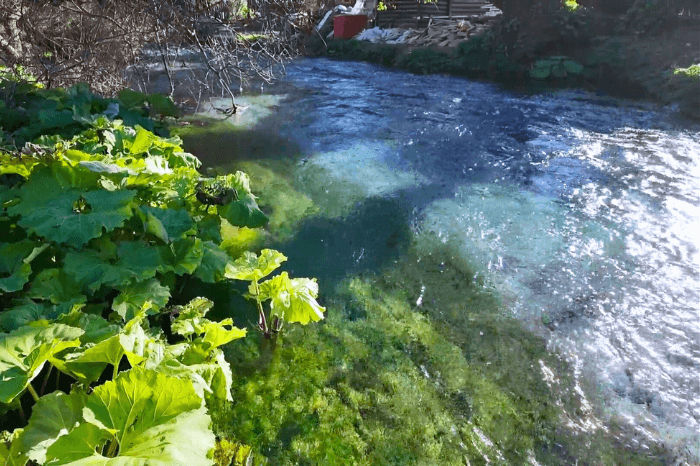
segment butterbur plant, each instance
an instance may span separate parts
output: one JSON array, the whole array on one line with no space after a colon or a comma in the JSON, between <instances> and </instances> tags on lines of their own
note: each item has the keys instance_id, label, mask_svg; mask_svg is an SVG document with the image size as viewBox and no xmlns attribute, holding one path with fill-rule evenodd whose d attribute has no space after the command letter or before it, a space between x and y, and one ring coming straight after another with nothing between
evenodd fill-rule
<instances>
[{"instance_id":1,"label":"butterbur plant","mask_svg":"<svg viewBox=\"0 0 700 466\"><path fill-rule=\"evenodd\" d=\"M247 297L256 302L259 314L258 323L259 328L267 338L281 330L283 322L300 323L305 324L323 319L324 308L317 303L318 287L315 279L290 279L286 271L261 283L260 280L276 270L288 258L279 252L268 249L263 249L259 256L252 252L246 252L231 264L227 265L225 277L250 282ZM269 301L269 313L265 312L263 303Z\"/></svg>"},{"instance_id":2,"label":"butterbur plant","mask_svg":"<svg viewBox=\"0 0 700 466\"><path fill-rule=\"evenodd\" d=\"M259 329L267 336L280 330L282 321L304 323L321 320L325 309L317 303L318 287L314 280L290 278L286 272L269 277L287 258L273 249L232 257L222 247L222 224L258 229L268 222L250 189L248 176L241 172L207 179L199 173L200 160L182 150L179 139L160 137L142 125L126 123L147 116L144 112L171 109L162 100L123 93L128 102L101 99L80 86L64 91L19 86L2 103L24 121L41 123L41 135L21 125L4 124L0 137L0 330L0 412L7 412L5 426L12 417L25 420L0 438L0 462L9 465L121 464L214 465L215 440L208 411L215 403L231 401L231 371L220 347L246 335L246 330L235 327L231 319L215 322L205 317L214 304L205 297L178 303L178 290L192 277L209 284L233 279L250 281L249 297L257 303L260 315ZM156 323L168 321L167 332Z\"/></svg>"}]
</instances>

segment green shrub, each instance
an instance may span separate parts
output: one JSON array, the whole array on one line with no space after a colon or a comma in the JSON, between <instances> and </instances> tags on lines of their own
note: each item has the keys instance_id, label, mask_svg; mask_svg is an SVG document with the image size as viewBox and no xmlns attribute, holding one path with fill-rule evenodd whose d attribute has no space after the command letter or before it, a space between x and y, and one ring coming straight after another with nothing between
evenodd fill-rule
<instances>
[{"instance_id":1,"label":"green shrub","mask_svg":"<svg viewBox=\"0 0 700 466\"><path fill-rule=\"evenodd\" d=\"M421 74L442 73L449 72L452 68L452 61L450 57L447 53L435 51L431 49L417 49L403 56L399 59L398 66L407 70L413 73Z\"/></svg>"},{"instance_id":2,"label":"green shrub","mask_svg":"<svg viewBox=\"0 0 700 466\"><path fill-rule=\"evenodd\" d=\"M563 79L569 77L578 77L585 71L583 66L567 57L561 56L556 56L537 61L533 66L530 72L530 77L538 80L555 79Z\"/></svg>"},{"instance_id":3,"label":"green shrub","mask_svg":"<svg viewBox=\"0 0 700 466\"><path fill-rule=\"evenodd\" d=\"M181 149L179 138L161 138L145 127L156 128L151 116L171 117L177 113L170 99L124 90L117 99L105 99L91 93L85 84L65 90L45 90L18 80L0 79L0 94L5 110L0 118L0 316L0 401L3 412L17 411L3 420L5 427L17 428L0 443L0 458L8 464L64 464L76 461L104 462L116 457L132 465L153 461L176 465L210 465L216 443L207 409L231 400L232 373L220 347L246 335L246 330L235 327L231 317L215 323L205 316L214 304L204 297L182 302L180 292L192 278L208 284L238 279L250 283L248 297L257 305L259 330L268 338L280 330L283 321L306 323L322 319L324 310L316 301L318 290L315 280L290 278L286 272L264 280L287 259L279 252L266 249L258 254L247 251L234 258L223 247L222 231L229 226L259 228L268 222L251 192L247 175L241 172L207 179L198 172L199 160ZM31 406L29 422L14 423Z\"/></svg>"},{"instance_id":4,"label":"green shrub","mask_svg":"<svg viewBox=\"0 0 700 466\"><path fill-rule=\"evenodd\" d=\"M456 68L462 73L468 75L477 75L486 73L489 67L489 63L491 58L491 53L487 43L483 37L475 37L459 44L455 52Z\"/></svg>"}]
</instances>

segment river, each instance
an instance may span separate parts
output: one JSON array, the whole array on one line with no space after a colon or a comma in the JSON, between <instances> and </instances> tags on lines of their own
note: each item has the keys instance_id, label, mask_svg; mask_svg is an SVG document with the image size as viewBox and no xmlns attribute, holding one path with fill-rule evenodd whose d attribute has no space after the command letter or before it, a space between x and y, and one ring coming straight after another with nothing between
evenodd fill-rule
<instances>
[{"instance_id":1,"label":"river","mask_svg":"<svg viewBox=\"0 0 700 466\"><path fill-rule=\"evenodd\" d=\"M700 462L700 128L674 121L671 112L651 105L620 101L577 91L560 91L550 94L520 95L491 84L444 76L418 76L361 63L317 59L298 61L289 66L281 88L285 98L254 128L295 145L287 178L320 207L322 220L303 225L296 240L281 246L294 273L319 277L322 289L349 274L376 269L396 259L399 231L451 244L507 303L507 311L571 364L582 398L594 403L597 418L577 429L597 429L611 418L628 424L640 442L655 440ZM542 366L542 376L556 386L557 380ZM333 232L327 219L344 219ZM418 307L425 289L415 292Z\"/></svg>"}]
</instances>

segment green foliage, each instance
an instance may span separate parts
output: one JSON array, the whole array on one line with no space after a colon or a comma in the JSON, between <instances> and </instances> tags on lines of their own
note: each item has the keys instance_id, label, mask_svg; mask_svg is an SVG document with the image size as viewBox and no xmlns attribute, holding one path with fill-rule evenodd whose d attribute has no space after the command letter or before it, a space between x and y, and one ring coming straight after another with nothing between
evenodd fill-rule
<instances>
[{"instance_id":1,"label":"green foliage","mask_svg":"<svg viewBox=\"0 0 700 466\"><path fill-rule=\"evenodd\" d=\"M12 83L19 86L25 86L28 88L44 89L44 85L38 82L35 76L30 73L21 65L16 65L10 68L0 65L0 81L3 81L7 83Z\"/></svg>"},{"instance_id":2,"label":"green foliage","mask_svg":"<svg viewBox=\"0 0 700 466\"><path fill-rule=\"evenodd\" d=\"M402 56L398 63L400 67L417 74L441 73L450 71L452 62L448 53L438 52L431 49L417 49L406 55Z\"/></svg>"},{"instance_id":3,"label":"green foliage","mask_svg":"<svg viewBox=\"0 0 700 466\"><path fill-rule=\"evenodd\" d=\"M579 9L580 7L576 0L563 0L563 4L566 10L571 11L575 11Z\"/></svg>"},{"instance_id":4,"label":"green foliage","mask_svg":"<svg viewBox=\"0 0 700 466\"><path fill-rule=\"evenodd\" d=\"M557 56L537 61L530 72L530 77L543 80L550 78L561 79L569 77L575 77L580 75L584 70L583 66L567 57L561 56Z\"/></svg>"},{"instance_id":5,"label":"green foliage","mask_svg":"<svg viewBox=\"0 0 700 466\"><path fill-rule=\"evenodd\" d=\"M51 324L38 326L25 326L6 334L0 335L0 375L2 382L0 389L0 403L9 404L30 386L30 382L39 375L45 363L65 349L79 345L79 337L83 334L83 330L60 324Z\"/></svg>"},{"instance_id":6,"label":"green foliage","mask_svg":"<svg viewBox=\"0 0 700 466\"><path fill-rule=\"evenodd\" d=\"M185 303L179 293L192 277L211 284L236 279L255 282L273 272L287 258L272 250L233 256L223 245L222 227L257 228L268 223L243 172L208 178L199 173L200 160L182 150L179 139L156 136L150 115L177 116L176 109L168 99L127 90L119 92L119 100L99 98L82 85L66 90L46 90L0 77L0 98L9 111L0 116L0 300L0 346L0 405L5 412L26 404L28 392L36 403L26 428L17 430L0 448L12 465L39 464L210 465L215 443L206 408L233 400L230 392L233 379L221 347L246 335L230 318L217 322L205 318L213 303L204 297ZM268 313L274 315L274 331L279 331L283 320L306 323L322 316L323 309L315 301L318 290L314 280L290 278L284 273L282 286L266 287L264 296L252 296L264 321ZM60 373L64 381L53 394L45 390L52 373ZM239 448L236 458L245 462L252 456ZM32 382L42 375L41 389ZM263 309L263 302L270 301L270 311Z\"/></svg>"},{"instance_id":7,"label":"green foliage","mask_svg":"<svg viewBox=\"0 0 700 466\"><path fill-rule=\"evenodd\" d=\"M151 117L176 117L180 116L180 111L171 100L167 96L160 94L146 94L128 89L124 89L118 92L119 100L129 108L148 111Z\"/></svg>"},{"instance_id":8,"label":"green foliage","mask_svg":"<svg viewBox=\"0 0 700 466\"><path fill-rule=\"evenodd\" d=\"M226 277L251 282L249 289L249 296L255 300L258 306L259 314L259 327L266 334L279 331L282 321L305 323L322 320L325 309L316 302L318 294L318 286L315 280L305 279L290 279L286 272L259 284L259 280L268 275L280 266L288 258L275 250L263 249L259 256L249 251L226 268ZM262 302L270 300L270 317L274 317L272 327L268 325L268 319L263 310Z\"/></svg>"},{"instance_id":9,"label":"green foliage","mask_svg":"<svg viewBox=\"0 0 700 466\"><path fill-rule=\"evenodd\" d=\"M259 285L259 293L257 297L262 301L271 300L271 315L280 317L287 322L298 322L306 325L309 321L318 321L322 319L325 309L316 302L318 294L318 286L315 280L305 279L290 279L287 272L283 273ZM254 293L255 286L251 285L250 294Z\"/></svg>"},{"instance_id":10,"label":"green foliage","mask_svg":"<svg viewBox=\"0 0 700 466\"><path fill-rule=\"evenodd\" d=\"M690 66L686 68L675 68L673 75L681 75L693 78L700 78L700 64L696 64Z\"/></svg>"},{"instance_id":11,"label":"green foliage","mask_svg":"<svg viewBox=\"0 0 700 466\"><path fill-rule=\"evenodd\" d=\"M477 75L481 73L485 73L488 69L491 55L488 45L483 37L475 37L467 41L460 43L456 50L455 55L460 71L465 74Z\"/></svg>"}]
</instances>

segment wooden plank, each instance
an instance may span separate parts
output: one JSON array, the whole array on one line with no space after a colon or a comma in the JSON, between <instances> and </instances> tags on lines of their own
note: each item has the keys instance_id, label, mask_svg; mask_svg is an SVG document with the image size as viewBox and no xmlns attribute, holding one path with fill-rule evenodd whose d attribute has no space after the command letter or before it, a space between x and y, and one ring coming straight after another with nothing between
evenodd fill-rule
<instances>
[{"instance_id":1,"label":"wooden plank","mask_svg":"<svg viewBox=\"0 0 700 466\"><path fill-rule=\"evenodd\" d=\"M390 26L395 27L415 27L427 22L430 18L437 17L461 17L478 16L482 15L488 11L491 4L487 3L482 0L439 0L435 1L415 0L395 0L388 5L389 9L377 12L377 26L384 27Z\"/></svg>"}]
</instances>

